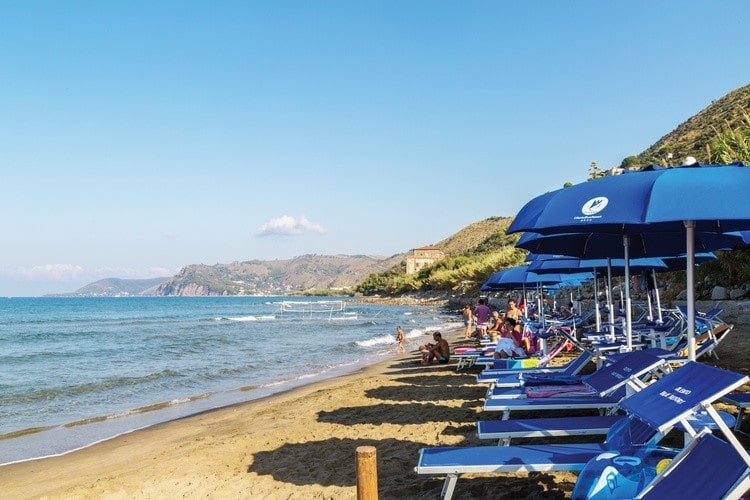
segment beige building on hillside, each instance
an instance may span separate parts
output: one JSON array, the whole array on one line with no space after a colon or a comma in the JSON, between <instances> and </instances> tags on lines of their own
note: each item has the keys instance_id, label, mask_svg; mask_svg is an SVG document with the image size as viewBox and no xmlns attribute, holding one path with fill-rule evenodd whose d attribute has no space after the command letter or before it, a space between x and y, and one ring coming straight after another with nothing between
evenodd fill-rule
<instances>
[{"instance_id":1,"label":"beige building on hillside","mask_svg":"<svg viewBox=\"0 0 750 500\"><path fill-rule=\"evenodd\" d=\"M434 247L428 246L413 249L410 254L406 256L406 274L412 274L417 273L420 269L437 261L445 258L444 252Z\"/></svg>"}]
</instances>

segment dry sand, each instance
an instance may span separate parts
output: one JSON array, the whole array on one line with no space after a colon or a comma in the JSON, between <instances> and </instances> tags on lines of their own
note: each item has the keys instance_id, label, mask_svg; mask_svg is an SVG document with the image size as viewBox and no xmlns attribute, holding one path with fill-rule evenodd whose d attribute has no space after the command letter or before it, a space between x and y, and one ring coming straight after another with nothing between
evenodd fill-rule
<instances>
[{"instance_id":1,"label":"dry sand","mask_svg":"<svg viewBox=\"0 0 750 500\"><path fill-rule=\"evenodd\" d=\"M380 498L439 498L443 478L418 475L413 471L421 446L495 444L479 441L474 434L477 419L495 417L481 414L485 386L475 384L474 371L456 373L454 365L417 366L417 355L412 352L349 376L324 381L272 397L200 414L142 430L63 456L0 467L0 496L6 498L266 498L271 499L356 498L355 451L360 445L376 446ZM577 475L570 473L536 473L532 474L470 475L460 477L454 498L569 498ZM747 329L735 329L719 347L720 360L709 363L746 374L749 339ZM719 409L734 411L734 408L718 405ZM456 346L458 336L450 335Z\"/></svg>"}]
</instances>

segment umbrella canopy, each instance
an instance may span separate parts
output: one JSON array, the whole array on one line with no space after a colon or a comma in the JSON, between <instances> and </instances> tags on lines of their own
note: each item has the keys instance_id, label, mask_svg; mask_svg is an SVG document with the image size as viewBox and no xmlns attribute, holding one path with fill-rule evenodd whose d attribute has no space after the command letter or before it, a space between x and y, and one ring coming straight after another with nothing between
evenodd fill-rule
<instances>
[{"instance_id":1,"label":"umbrella canopy","mask_svg":"<svg viewBox=\"0 0 750 500\"><path fill-rule=\"evenodd\" d=\"M664 257L661 259L666 265L668 271L683 270L686 268L687 256L683 254L678 256L668 257ZM709 252L707 253L696 253L694 257L694 263L696 266L704 262L715 260L718 258L713 252Z\"/></svg>"},{"instance_id":2,"label":"umbrella canopy","mask_svg":"<svg viewBox=\"0 0 750 500\"><path fill-rule=\"evenodd\" d=\"M592 273L559 274L561 273L539 275L528 270L529 266L524 265L504 269L495 273L480 287L482 291L502 290L515 289L537 284L550 285L564 284L570 286L577 286L593 277Z\"/></svg>"},{"instance_id":3,"label":"umbrella canopy","mask_svg":"<svg viewBox=\"0 0 750 500\"><path fill-rule=\"evenodd\" d=\"M647 258L633 259L628 263L623 259L582 259L560 256L543 254L544 258L532 261L529 266L529 270L538 274L561 272L580 272L586 270L593 270L597 275L605 275L607 279L607 303L608 309L612 311L612 292L611 279L613 275L624 275L626 267L633 271L652 270L656 269L667 270L667 265L659 258ZM598 288L595 280L595 294L597 301L595 312L597 332L601 327L601 321L598 304ZM649 301L649 317L652 317L650 299ZM611 334L614 335L614 324L610 328ZM606 275L601 271L606 270Z\"/></svg>"},{"instance_id":4,"label":"umbrella canopy","mask_svg":"<svg viewBox=\"0 0 750 500\"><path fill-rule=\"evenodd\" d=\"M534 232L525 232L519 239L515 246L536 254L557 254L585 259L624 258L624 250L622 234L601 232L563 233L544 235ZM684 255L686 251L685 232L684 227L679 231L656 232L658 233L647 232L630 235L628 253L631 258L658 257L666 257ZM694 245L695 251L704 253L719 250L726 250L743 246L750 242L750 231L723 233L700 232L695 232Z\"/></svg>"},{"instance_id":5,"label":"umbrella canopy","mask_svg":"<svg viewBox=\"0 0 750 500\"><path fill-rule=\"evenodd\" d=\"M695 231L720 232L750 230L750 198L746 194L750 181L750 169L737 165L716 165L702 166L696 165L638 172L601 178L544 194L528 202L521 210L506 232L532 231L543 234L593 232L619 234L623 236L623 259L629 260L630 236L645 233L686 230L684 252L687 256L688 324L693 325L695 321L693 259L695 252ZM694 329L688 328L689 359L695 360ZM626 319L629 334L631 323L629 288L626 292ZM625 279L629 280L629 269L625 266ZM628 336L628 347L632 339Z\"/></svg>"},{"instance_id":6,"label":"umbrella canopy","mask_svg":"<svg viewBox=\"0 0 750 500\"><path fill-rule=\"evenodd\" d=\"M620 272L624 271L625 265L624 259L581 259L565 257L566 258L554 258L543 260L537 260L529 264L529 271L539 274L556 273L569 273L586 271L594 269L607 269L610 265L613 272ZM667 270L668 265L661 259L655 258L632 259L629 264L630 270L641 270L660 269Z\"/></svg>"},{"instance_id":7,"label":"umbrella canopy","mask_svg":"<svg viewBox=\"0 0 750 500\"><path fill-rule=\"evenodd\" d=\"M750 229L750 198L746 195L750 183L750 168L734 165L706 165L633 172L617 176L608 176L546 193L528 202L517 215L507 232L533 231L544 234L553 234L567 232L609 232L619 234L637 234L645 232L678 231L684 229L684 220L694 220L696 231L724 232Z\"/></svg>"}]
</instances>

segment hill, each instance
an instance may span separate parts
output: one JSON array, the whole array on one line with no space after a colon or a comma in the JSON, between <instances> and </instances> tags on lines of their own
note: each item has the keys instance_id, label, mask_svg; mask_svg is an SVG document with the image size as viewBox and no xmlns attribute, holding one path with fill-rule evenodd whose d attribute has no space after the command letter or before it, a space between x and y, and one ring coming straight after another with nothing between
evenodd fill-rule
<instances>
[{"instance_id":1,"label":"hill","mask_svg":"<svg viewBox=\"0 0 750 500\"><path fill-rule=\"evenodd\" d=\"M663 164L673 164L678 163L687 156L693 156L701 163L720 163L711 150L711 144L718 132L728 127L735 127L741 123L744 115L750 108L750 84L737 89L714 101L708 106L678 126L636 157L628 159L632 165ZM672 154L672 159L668 160L668 154Z\"/></svg>"},{"instance_id":2,"label":"hill","mask_svg":"<svg viewBox=\"0 0 750 500\"><path fill-rule=\"evenodd\" d=\"M472 223L445 239L433 245L449 255L459 255L477 249L484 242L499 231L504 231L509 226L513 219L512 217L492 217L484 220Z\"/></svg>"},{"instance_id":3,"label":"hill","mask_svg":"<svg viewBox=\"0 0 750 500\"><path fill-rule=\"evenodd\" d=\"M266 261L257 260L211 265L196 264L185 266L176 276L151 280L130 280L111 278L98 281L66 295L73 296L116 296L139 295L182 296L250 295L259 294L265 295L299 293L306 291L317 291L328 294L332 291L350 292L370 275L404 267L406 253L399 253L390 257L331 255L303 255L291 259ZM488 218L471 224L445 239L432 245L441 249L448 255L460 255L473 250L499 231L507 228L512 218Z\"/></svg>"},{"instance_id":4,"label":"hill","mask_svg":"<svg viewBox=\"0 0 750 500\"><path fill-rule=\"evenodd\" d=\"M156 291L155 295L184 296L257 295L280 295L311 290L345 290L350 289L372 272L379 272L392 266L397 257L389 259L374 256L318 255L304 255L290 259L266 261L256 260L226 264L206 265L189 265L182 269L177 275L160 285Z\"/></svg>"},{"instance_id":5,"label":"hill","mask_svg":"<svg viewBox=\"0 0 750 500\"><path fill-rule=\"evenodd\" d=\"M87 285L71 293L63 294L55 294L54 296L104 297L142 296L153 295L158 286L170 278L168 277L160 277L162 278L142 279L131 279L109 278L103 279Z\"/></svg>"},{"instance_id":6,"label":"hill","mask_svg":"<svg viewBox=\"0 0 750 500\"><path fill-rule=\"evenodd\" d=\"M320 291L350 291L370 275L382 273L394 268L404 267L406 253L400 253L390 257L331 255L305 255L286 260L261 261L257 260L226 264L185 266L176 276L161 284L155 292L156 295L182 296L223 295L286 294L315 290ZM508 228L511 218L493 218L473 223L447 238L433 245L450 255L459 255L471 250L501 229Z\"/></svg>"}]
</instances>

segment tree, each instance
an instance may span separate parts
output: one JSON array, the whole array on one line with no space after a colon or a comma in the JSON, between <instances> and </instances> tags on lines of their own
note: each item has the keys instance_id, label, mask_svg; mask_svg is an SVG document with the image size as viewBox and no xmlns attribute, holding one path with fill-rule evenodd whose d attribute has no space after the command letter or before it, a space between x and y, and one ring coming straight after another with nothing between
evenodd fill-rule
<instances>
[{"instance_id":1,"label":"tree","mask_svg":"<svg viewBox=\"0 0 750 500\"><path fill-rule=\"evenodd\" d=\"M599 178L604 177L605 174L595 161L592 161L589 168L588 176L588 180L593 180Z\"/></svg>"},{"instance_id":2,"label":"tree","mask_svg":"<svg viewBox=\"0 0 750 500\"><path fill-rule=\"evenodd\" d=\"M710 162L718 162L727 164L739 161L750 165L750 116L747 112L743 111L743 118L737 126L733 127L726 123L721 131L713 127L716 135L707 148Z\"/></svg>"},{"instance_id":3,"label":"tree","mask_svg":"<svg viewBox=\"0 0 750 500\"><path fill-rule=\"evenodd\" d=\"M638 166L639 161L638 160L637 156L630 155L622 160L620 167L624 169L628 169L632 167Z\"/></svg>"}]
</instances>

